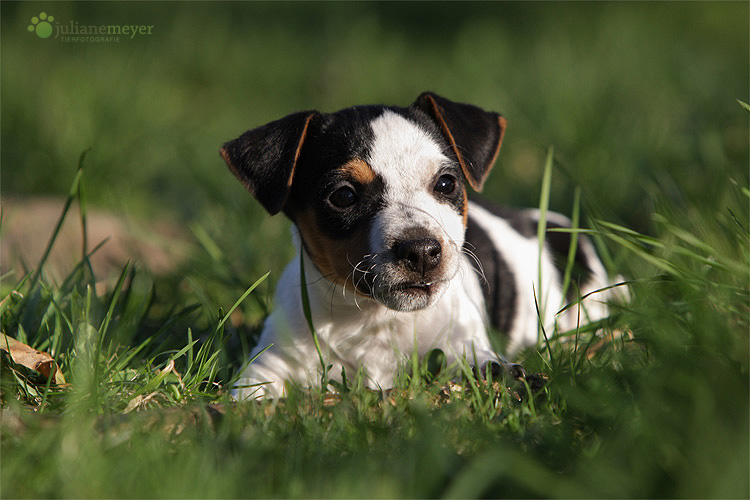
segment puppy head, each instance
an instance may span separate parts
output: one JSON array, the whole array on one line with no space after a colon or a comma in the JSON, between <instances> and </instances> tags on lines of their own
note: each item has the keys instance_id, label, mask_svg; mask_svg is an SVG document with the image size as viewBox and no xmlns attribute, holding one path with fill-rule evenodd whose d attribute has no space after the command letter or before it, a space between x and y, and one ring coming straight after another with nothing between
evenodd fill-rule
<instances>
[{"instance_id":1,"label":"puppy head","mask_svg":"<svg viewBox=\"0 0 750 500\"><path fill-rule=\"evenodd\" d=\"M458 269L467 215L466 189L463 180L476 190L480 190L497 156L505 128L505 120L498 114L484 111L471 105L456 103L426 92L411 107L359 106L328 114L311 111L299 112L247 132L224 145L220 153L234 173L271 215L282 211L297 225L304 247L323 275L333 282L376 300L393 309L407 311L428 307L436 302Z\"/></svg>"}]
</instances>

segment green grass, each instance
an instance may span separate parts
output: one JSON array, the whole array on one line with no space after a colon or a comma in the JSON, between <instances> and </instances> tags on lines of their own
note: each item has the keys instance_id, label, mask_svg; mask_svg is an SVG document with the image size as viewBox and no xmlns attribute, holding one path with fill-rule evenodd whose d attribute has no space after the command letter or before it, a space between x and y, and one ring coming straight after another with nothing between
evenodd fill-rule
<instances>
[{"instance_id":1,"label":"green grass","mask_svg":"<svg viewBox=\"0 0 750 500\"><path fill-rule=\"evenodd\" d=\"M253 284L225 314L189 307L153 317L151 309L158 297L143 294L135 269L128 264L110 292L97 296L86 260L61 286L45 282L43 272L23 278L5 295L0 312L2 331L54 355L69 385L62 388L24 371L3 356L2 496L86 497L361 496L471 497L476 496L662 496L741 497L747 493L748 388L748 234L745 226L747 193L737 189L737 202L715 225L683 226L671 214L654 216L663 229L657 236L648 236L599 220L597 235L614 241L651 272L630 283L633 301L618 308L603 329L604 335L632 331L633 338L621 335L593 348L602 338L580 330L574 343L550 341L549 356L526 351L526 370L543 373L548 383L535 391L518 381L479 383L469 370L433 375L426 362L406 368L397 388L384 394L364 389L356 381L336 396L298 389L282 402L233 404L227 393L236 364L226 360L227 318L264 278ZM446 392L455 377L461 378L461 392ZM80 176L76 176L70 201L79 195ZM710 233L696 240L697 231Z\"/></svg>"},{"instance_id":2,"label":"green grass","mask_svg":"<svg viewBox=\"0 0 750 500\"><path fill-rule=\"evenodd\" d=\"M748 497L750 260L748 154L747 3L532 4L228 3L1 3L2 195L54 195L82 208L81 228L93 208L105 208L145 222L161 214L182 228L192 248L189 259L170 276L151 276L133 261L110 281L94 275L87 258L99 247L81 248L80 266L58 281L37 261L29 273L5 269L0 272L0 331L54 356L68 385L60 386L1 357L0 496L4 498L161 497ZM406 104L427 89L502 112L510 122L503 149L484 194L490 199L570 213L595 242L608 269L628 278L631 301L615 307L598 334L585 328L521 353L527 371L545 376L542 389L512 379L478 384L471 369L435 373L441 357L410 360L392 392L364 390L355 377L336 395L295 389L284 401L234 404L228 393L270 308L274 282L292 255L288 224L266 215L221 164L217 146L246 129L300 109L331 110L363 101ZM71 44L39 39L25 30L30 18L45 9L59 20L156 25L153 38L110 44ZM555 161L544 162L551 144ZM463 389L449 391L454 377Z\"/></svg>"}]
</instances>

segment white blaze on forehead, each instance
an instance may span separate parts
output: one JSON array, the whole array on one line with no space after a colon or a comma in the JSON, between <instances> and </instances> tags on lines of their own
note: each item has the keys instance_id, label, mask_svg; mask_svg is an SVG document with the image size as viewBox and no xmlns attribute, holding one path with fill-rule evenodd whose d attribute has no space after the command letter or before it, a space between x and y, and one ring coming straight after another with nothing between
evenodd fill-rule
<instances>
[{"instance_id":1,"label":"white blaze on forehead","mask_svg":"<svg viewBox=\"0 0 750 500\"><path fill-rule=\"evenodd\" d=\"M441 151L441 146L424 130L419 125L392 111L386 111L371 123L374 139L368 161L374 172L385 181L389 195L398 196L413 194L416 187L422 187L429 183L437 172L441 164L449 159Z\"/></svg>"},{"instance_id":2,"label":"white blaze on forehead","mask_svg":"<svg viewBox=\"0 0 750 500\"><path fill-rule=\"evenodd\" d=\"M440 169L451 160L443 153L441 144L416 123L394 112L387 110L371 123L374 138L367 162L384 183L384 196L385 206L376 220L374 237L373 246L383 245L390 238L400 236L400 232L409 227L420 226L437 233L434 237L447 237L459 247L463 244L463 217L449 204L437 201L432 189Z\"/></svg>"}]
</instances>

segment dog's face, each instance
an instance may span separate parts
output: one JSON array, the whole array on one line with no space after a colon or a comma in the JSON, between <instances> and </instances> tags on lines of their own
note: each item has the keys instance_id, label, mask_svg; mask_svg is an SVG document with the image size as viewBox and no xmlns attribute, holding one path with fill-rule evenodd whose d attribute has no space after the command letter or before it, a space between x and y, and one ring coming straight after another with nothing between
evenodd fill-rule
<instances>
[{"instance_id":1,"label":"dog's face","mask_svg":"<svg viewBox=\"0 0 750 500\"><path fill-rule=\"evenodd\" d=\"M451 158L436 126L413 111L409 112L380 108L351 108L329 116L327 127L303 147L285 211L296 223L307 251L325 277L398 310L413 310L428 306L439 296L446 283L456 272L463 241L466 195L459 163Z\"/></svg>"},{"instance_id":2,"label":"dog's face","mask_svg":"<svg viewBox=\"0 0 750 500\"><path fill-rule=\"evenodd\" d=\"M480 189L497 155L505 126L504 118L469 105L454 103L433 94L423 94L412 107L358 106L330 114L303 111L248 132L224 145L222 155L231 169L270 213L282 211L297 225L305 249L323 275L332 281L396 310L411 311L428 307L436 302L458 270L467 214L465 179L474 189Z\"/></svg>"}]
</instances>

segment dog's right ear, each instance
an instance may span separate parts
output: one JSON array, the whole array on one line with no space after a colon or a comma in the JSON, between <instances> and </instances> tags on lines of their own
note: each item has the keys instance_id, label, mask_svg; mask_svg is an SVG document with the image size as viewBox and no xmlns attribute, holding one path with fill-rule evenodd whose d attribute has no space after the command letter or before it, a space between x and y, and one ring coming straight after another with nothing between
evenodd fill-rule
<instances>
[{"instance_id":1,"label":"dog's right ear","mask_svg":"<svg viewBox=\"0 0 750 500\"><path fill-rule=\"evenodd\" d=\"M425 92L417 98L413 106L425 112L440 128L443 135L449 142L458 160L466 179L471 187L477 191L481 191L484 183L498 155L506 126L506 119L497 113L486 111L473 105L454 102L430 92Z\"/></svg>"},{"instance_id":2,"label":"dog's right ear","mask_svg":"<svg viewBox=\"0 0 750 500\"><path fill-rule=\"evenodd\" d=\"M219 152L233 173L271 215L276 214L282 210L285 204L291 187L296 165L311 122L319 113L315 111L305 111L295 113L260 127L247 131L238 138L224 144Z\"/></svg>"}]
</instances>

